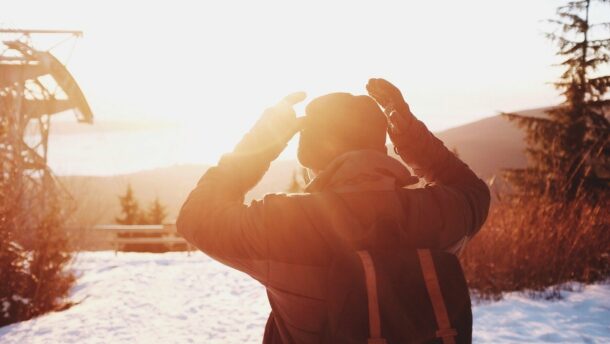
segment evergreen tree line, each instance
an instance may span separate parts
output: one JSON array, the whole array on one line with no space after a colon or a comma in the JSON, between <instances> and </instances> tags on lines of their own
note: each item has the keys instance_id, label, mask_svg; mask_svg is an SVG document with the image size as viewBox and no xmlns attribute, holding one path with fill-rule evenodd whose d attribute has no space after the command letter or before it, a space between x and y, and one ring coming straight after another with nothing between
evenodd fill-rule
<instances>
[{"instance_id":1,"label":"evergreen tree line","mask_svg":"<svg viewBox=\"0 0 610 344\"><path fill-rule=\"evenodd\" d=\"M146 209L142 209L139 204L139 203L134 194L131 184L128 184L124 195L118 196L121 207L121 215L114 220L119 224L129 225L144 224L142 225L152 224L163 224L168 214L167 213L166 206L161 203L158 197L153 200Z\"/></svg>"}]
</instances>

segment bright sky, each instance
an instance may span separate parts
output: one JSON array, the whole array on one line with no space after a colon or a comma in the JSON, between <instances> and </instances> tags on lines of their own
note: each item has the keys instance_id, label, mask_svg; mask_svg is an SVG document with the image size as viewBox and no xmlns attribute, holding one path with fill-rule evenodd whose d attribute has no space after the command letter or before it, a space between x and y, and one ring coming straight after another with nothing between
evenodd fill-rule
<instances>
[{"instance_id":1,"label":"bright sky","mask_svg":"<svg viewBox=\"0 0 610 344\"><path fill-rule=\"evenodd\" d=\"M560 71L550 65L556 61L554 46L543 37L544 19L553 17L558 0L367 1L137 1L1 0L0 28L80 29L85 32L70 55L71 40L54 50L61 60L70 56L68 66L86 94L98 121L118 119L142 121L160 120L185 124L208 143L205 160L213 162L222 152L230 150L263 110L290 92L304 90L312 97L335 91L365 93L364 86L369 77L384 77L400 87L415 113L436 131L506 111L550 105L560 101L556 91L547 82L555 80Z\"/></svg>"}]
</instances>

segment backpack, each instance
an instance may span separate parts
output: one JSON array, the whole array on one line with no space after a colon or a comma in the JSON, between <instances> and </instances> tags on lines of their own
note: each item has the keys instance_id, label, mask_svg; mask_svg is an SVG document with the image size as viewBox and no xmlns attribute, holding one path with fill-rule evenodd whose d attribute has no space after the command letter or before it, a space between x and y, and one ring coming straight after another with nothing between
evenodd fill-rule
<instances>
[{"instance_id":1,"label":"backpack","mask_svg":"<svg viewBox=\"0 0 610 344\"><path fill-rule=\"evenodd\" d=\"M392 245L382 245L374 243L369 247L359 250L343 247L338 250L328 271L328 306L327 323L323 343L348 344L440 343L438 344L471 343L472 337L472 317L470 297L465 278L458 259L455 255L441 250L392 248ZM346 218L351 218L341 200L338 207ZM383 220L375 225L388 226L387 221ZM360 226L355 220L350 220L350 226ZM334 198L341 198L335 194Z\"/></svg>"}]
</instances>

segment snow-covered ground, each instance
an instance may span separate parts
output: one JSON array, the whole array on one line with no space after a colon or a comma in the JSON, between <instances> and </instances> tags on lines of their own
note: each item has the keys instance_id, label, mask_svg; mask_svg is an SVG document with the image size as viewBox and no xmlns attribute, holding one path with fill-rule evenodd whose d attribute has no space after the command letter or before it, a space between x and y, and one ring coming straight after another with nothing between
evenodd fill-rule
<instances>
[{"instance_id":1,"label":"snow-covered ground","mask_svg":"<svg viewBox=\"0 0 610 344\"><path fill-rule=\"evenodd\" d=\"M73 300L82 302L66 311L48 314L32 320L0 328L0 343L226 343L260 343L269 308L263 287L243 274L229 269L198 253L188 256L182 253L152 254L120 253L116 256L111 252L90 252L79 255L74 267L81 275L72 296ZM509 294L502 301L479 304L474 307L474 339L476 343L534 343L538 342L571 343L610 343L610 285L592 285L579 292L566 292L563 300L555 301L534 300L519 294Z\"/></svg>"}]
</instances>

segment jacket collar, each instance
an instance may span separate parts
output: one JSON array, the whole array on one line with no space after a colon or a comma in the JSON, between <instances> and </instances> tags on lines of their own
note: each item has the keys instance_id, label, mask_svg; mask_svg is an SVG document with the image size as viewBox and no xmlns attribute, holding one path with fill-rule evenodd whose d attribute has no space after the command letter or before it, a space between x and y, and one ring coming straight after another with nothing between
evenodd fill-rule
<instances>
[{"instance_id":1,"label":"jacket collar","mask_svg":"<svg viewBox=\"0 0 610 344\"><path fill-rule=\"evenodd\" d=\"M312 180L310 184L306 187L305 191L311 193L331 190L338 192L343 192L373 190L377 191L386 190L392 190L417 183L419 179L411 175L405 166L397 160L381 152L373 150L359 150L346 153L338 157L330 163L328 167Z\"/></svg>"}]
</instances>

